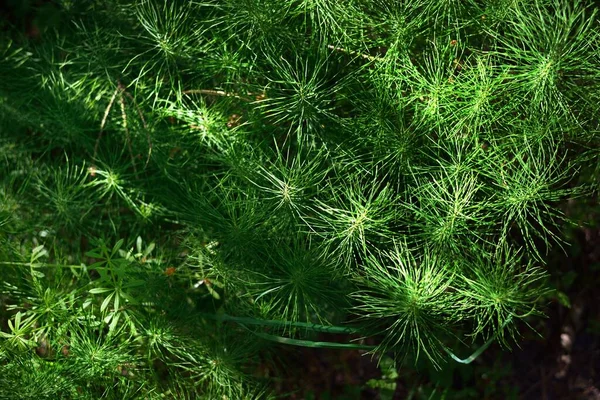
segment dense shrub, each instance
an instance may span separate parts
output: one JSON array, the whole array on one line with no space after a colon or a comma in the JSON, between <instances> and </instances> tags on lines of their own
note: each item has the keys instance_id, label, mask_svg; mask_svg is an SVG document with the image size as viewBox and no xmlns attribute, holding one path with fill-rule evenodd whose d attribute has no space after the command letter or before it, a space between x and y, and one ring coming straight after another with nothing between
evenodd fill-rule
<instances>
[{"instance_id":1,"label":"dense shrub","mask_svg":"<svg viewBox=\"0 0 600 400\"><path fill-rule=\"evenodd\" d=\"M1 314L0 393L7 398L161 398L254 399L272 396L272 384L258 373L258 366L277 359L277 346L363 348L375 355L390 354L409 363L422 359L438 367L447 362L469 362L494 341L510 347L552 297L545 262L549 248L564 245L560 230L570 222L561 211L565 201L595 191L600 95L600 34L595 5L568 0L367 0L218 0L196 1L154 0L55 1L7 5L0 40L0 211ZM322 342L323 335L345 332L352 343ZM357 339L369 337L379 345L369 347ZM475 354L463 361L455 354Z\"/></svg>"}]
</instances>

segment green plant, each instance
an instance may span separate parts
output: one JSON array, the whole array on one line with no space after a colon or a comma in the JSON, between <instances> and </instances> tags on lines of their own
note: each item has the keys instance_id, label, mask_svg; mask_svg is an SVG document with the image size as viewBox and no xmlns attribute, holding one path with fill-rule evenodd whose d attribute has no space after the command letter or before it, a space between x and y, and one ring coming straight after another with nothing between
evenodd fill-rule
<instances>
[{"instance_id":1,"label":"green plant","mask_svg":"<svg viewBox=\"0 0 600 400\"><path fill-rule=\"evenodd\" d=\"M507 347L518 340L518 329L542 314L551 289L544 266L549 248L568 244L559 231L572 221L560 211L564 201L596 192L600 93L600 35L596 5L563 0L507 1L499 0L365 1L301 0L297 1L59 0L40 5L8 5L7 18L0 21L0 270L2 281L0 304L0 392L16 398L269 398L275 396L271 382L261 372L278 364L278 345L368 350L374 356L441 367L447 362L470 363L495 341ZM322 338L331 334L346 335L347 341Z\"/></svg>"}]
</instances>

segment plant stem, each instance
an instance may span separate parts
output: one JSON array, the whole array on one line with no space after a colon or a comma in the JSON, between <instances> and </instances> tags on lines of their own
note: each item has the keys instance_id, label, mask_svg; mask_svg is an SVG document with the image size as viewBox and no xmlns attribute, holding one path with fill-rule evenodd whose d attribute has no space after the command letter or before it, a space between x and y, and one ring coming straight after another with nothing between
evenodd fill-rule
<instances>
[{"instance_id":1,"label":"plant stem","mask_svg":"<svg viewBox=\"0 0 600 400\"><path fill-rule=\"evenodd\" d=\"M287 338L279 336L258 332L245 328L258 337L271 341L283 344L305 347L314 348L348 349L369 350L374 350L377 346L361 345L349 343L325 342L312 341L304 340Z\"/></svg>"},{"instance_id":2,"label":"plant stem","mask_svg":"<svg viewBox=\"0 0 600 400\"><path fill-rule=\"evenodd\" d=\"M449 350L450 349L444 348L444 349L452 359L462 364L469 364L473 361L487 349L512 319L512 317L509 317L500 328L497 333L468 357L464 359L461 359Z\"/></svg>"},{"instance_id":3,"label":"plant stem","mask_svg":"<svg viewBox=\"0 0 600 400\"><path fill-rule=\"evenodd\" d=\"M330 326L300 322L294 322L271 320L266 320L244 317L237 317L225 314L214 315L212 314L203 314L203 316L219 321L231 321L240 324L285 327L293 327L302 328L314 331L327 333L348 334L354 334L359 332L359 330L354 328L348 327Z\"/></svg>"},{"instance_id":4,"label":"plant stem","mask_svg":"<svg viewBox=\"0 0 600 400\"><path fill-rule=\"evenodd\" d=\"M52 267L73 268L84 268L87 266L79 265L75 265L53 264L41 263L19 262L6 262L0 261L0 265L4 265L25 266L30 266L34 265L36 267Z\"/></svg>"}]
</instances>

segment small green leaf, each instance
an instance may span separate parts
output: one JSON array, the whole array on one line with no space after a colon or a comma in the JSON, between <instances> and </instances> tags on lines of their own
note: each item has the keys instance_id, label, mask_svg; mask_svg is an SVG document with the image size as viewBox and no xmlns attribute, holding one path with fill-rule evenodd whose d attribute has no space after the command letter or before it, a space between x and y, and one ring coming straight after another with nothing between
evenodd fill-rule
<instances>
[{"instance_id":1,"label":"small green leaf","mask_svg":"<svg viewBox=\"0 0 600 400\"><path fill-rule=\"evenodd\" d=\"M89 290L89 293L94 294L99 294L108 292L114 289L106 288L94 288Z\"/></svg>"},{"instance_id":2,"label":"small green leaf","mask_svg":"<svg viewBox=\"0 0 600 400\"><path fill-rule=\"evenodd\" d=\"M388 379L393 380L397 379L398 375L396 364L392 358L388 356L384 356L380 361L380 369L382 373L382 376Z\"/></svg>"},{"instance_id":3,"label":"small green leaf","mask_svg":"<svg viewBox=\"0 0 600 400\"><path fill-rule=\"evenodd\" d=\"M44 245L39 245L32 250L31 260L30 263L32 263L32 264L40 258L48 255L48 252L44 249Z\"/></svg>"},{"instance_id":4,"label":"small green leaf","mask_svg":"<svg viewBox=\"0 0 600 400\"><path fill-rule=\"evenodd\" d=\"M40 245L36 247L32 250L32 255L34 255L34 256L42 252L44 248L44 245Z\"/></svg>"},{"instance_id":5,"label":"small green leaf","mask_svg":"<svg viewBox=\"0 0 600 400\"><path fill-rule=\"evenodd\" d=\"M116 292L115 297L114 295L114 300L113 307L116 312L119 308L120 304L120 297L119 292Z\"/></svg>"},{"instance_id":6,"label":"small green leaf","mask_svg":"<svg viewBox=\"0 0 600 400\"><path fill-rule=\"evenodd\" d=\"M147 257L154 249L155 247L155 243L150 243L143 253L143 257Z\"/></svg>"},{"instance_id":7,"label":"small green leaf","mask_svg":"<svg viewBox=\"0 0 600 400\"><path fill-rule=\"evenodd\" d=\"M109 331L111 332L115 330L119 321L120 317L121 314L117 314L119 313L115 314L110 314L114 316L113 317L111 322L109 326Z\"/></svg>"},{"instance_id":8,"label":"small green leaf","mask_svg":"<svg viewBox=\"0 0 600 400\"><path fill-rule=\"evenodd\" d=\"M5 339L9 339L15 336L1 331L0 332L0 337L7 338Z\"/></svg>"},{"instance_id":9,"label":"small green leaf","mask_svg":"<svg viewBox=\"0 0 600 400\"><path fill-rule=\"evenodd\" d=\"M216 300L220 300L220 296L210 285L206 285L207 288L209 292Z\"/></svg>"},{"instance_id":10,"label":"small green leaf","mask_svg":"<svg viewBox=\"0 0 600 400\"><path fill-rule=\"evenodd\" d=\"M114 295L114 292L109 295L109 296L105 298L102 304L101 303L100 311L103 312L105 311Z\"/></svg>"},{"instance_id":11,"label":"small green leaf","mask_svg":"<svg viewBox=\"0 0 600 400\"><path fill-rule=\"evenodd\" d=\"M124 240L123 239L119 239L115 244L112 250L111 255L114 256L122 246L124 242Z\"/></svg>"},{"instance_id":12,"label":"small green leaf","mask_svg":"<svg viewBox=\"0 0 600 400\"><path fill-rule=\"evenodd\" d=\"M91 298L87 298L89 299L86 299L82 305L83 309L84 309L88 308L91 304L92 303L92 299Z\"/></svg>"},{"instance_id":13,"label":"small green leaf","mask_svg":"<svg viewBox=\"0 0 600 400\"><path fill-rule=\"evenodd\" d=\"M45 277L45 274L41 272L36 270L32 270L31 273L32 276L40 279Z\"/></svg>"},{"instance_id":14,"label":"small green leaf","mask_svg":"<svg viewBox=\"0 0 600 400\"><path fill-rule=\"evenodd\" d=\"M224 284L218 281L214 280L211 279L211 284L215 286L220 288L224 288L225 286Z\"/></svg>"},{"instance_id":15,"label":"small green leaf","mask_svg":"<svg viewBox=\"0 0 600 400\"><path fill-rule=\"evenodd\" d=\"M95 249L93 250L88 251L84 254L88 257L98 258L102 258L103 256Z\"/></svg>"}]
</instances>

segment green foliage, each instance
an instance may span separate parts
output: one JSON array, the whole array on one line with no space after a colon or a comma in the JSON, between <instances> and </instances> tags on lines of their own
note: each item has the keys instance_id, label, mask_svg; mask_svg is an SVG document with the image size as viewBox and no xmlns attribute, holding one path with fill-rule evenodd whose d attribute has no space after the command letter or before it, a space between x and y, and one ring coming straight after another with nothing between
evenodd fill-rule
<instances>
[{"instance_id":1,"label":"green foliage","mask_svg":"<svg viewBox=\"0 0 600 400\"><path fill-rule=\"evenodd\" d=\"M598 191L600 44L597 5L563 0L300 1L60 0L41 6L36 2L10 2L0 26L0 341L0 392L14 398L156 398L257 399L275 396L270 376L279 345L365 349L386 361L386 377L403 361L440 368L447 361L468 364L495 341L507 347L519 341L519 328L535 325L550 297L569 303L563 292L551 294L553 271L544 269L550 249L569 244L560 230L580 220L563 215L564 202ZM376 346L347 341L325 341L316 333L369 336ZM371 383L385 391L392 387L391 379Z\"/></svg>"}]
</instances>

